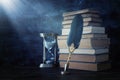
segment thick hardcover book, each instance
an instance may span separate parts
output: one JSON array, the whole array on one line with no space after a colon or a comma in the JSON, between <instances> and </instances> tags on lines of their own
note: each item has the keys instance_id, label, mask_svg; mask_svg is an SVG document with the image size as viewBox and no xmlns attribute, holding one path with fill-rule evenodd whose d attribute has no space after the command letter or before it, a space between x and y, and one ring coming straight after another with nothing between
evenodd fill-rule
<instances>
[{"instance_id":1,"label":"thick hardcover book","mask_svg":"<svg viewBox=\"0 0 120 80\"><path fill-rule=\"evenodd\" d=\"M88 13L84 14L82 14L80 15L84 18L100 18L100 15L99 14L95 14ZM66 20L74 20L72 19L76 16L74 15L70 16L67 16L63 18L64 22Z\"/></svg>"},{"instance_id":2,"label":"thick hardcover book","mask_svg":"<svg viewBox=\"0 0 120 80\"><path fill-rule=\"evenodd\" d=\"M97 38L82 38L79 45L78 49L81 48L79 49L86 48L95 48L93 49L102 48L109 48L110 40L111 39L105 38L106 39L102 38L103 39ZM58 41L58 47L61 48L67 48L66 42L68 41L64 39L62 40L63 39L59 40Z\"/></svg>"},{"instance_id":3,"label":"thick hardcover book","mask_svg":"<svg viewBox=\"0 0 120 80\"><path fill-rule=\"evenodd\" d=\"M91 9L84 9L82 10L75 11L69 12L67 12L63 14L63 17L68 16L74 15L77 14L81 14L90 13L94 13L99 14L101 12Z\"/></svg>"},{"instance_id":4,"label":"thick hardcover book","mask_svg":"<svg viewBox=\"0 0 120 80\"><path fill-rule=\"evenodd\" d=\"M97 49L92 49L88 48L90 49L74 49L76 50L72 53L75 54L102 54L110 52L109 51L109 50L110 49L106 48L101 49L103 48ZM68 54L69 53L68 49L64 48L65 49L60 48L59 51L59 53L64 53Z\"/></svg>"},{"instance_id":5,"label":"thick hardcover book","mask_svg":"<svg viewBox=\"0 0 120 80\"><path fill-rule=\"evenodd\" d=\"M101 24L102 20L99 18L83 18L83 26L101 26ZM66 25L71 25L71 24L73 20L72 19L70 20L65 20L62 22L63 26Z\"/></svg>"},{"instance_id":6,"label":"thick hardcover book","mask_svg":"<svg viewBox=\"0 0 120 80\"><path fill-rule=\"evenodd\" d=\"M90 33L92 34L84 34L83 33L82 38L97 38L104 39L108 38L107 35L108 34L94 34Z\"/></svg>"},{"instance_id":7,"label":"thick hardcover book","mask_svg":"<svg viewBox=\"0 0 120 80\"><path fill-rule=\"evenodd\" d=\"M65 29L70 29L71 28L71 24L66 24L68 25L63 25L62 28Z\"/></svg>"},{"instance_id":8,"label":"thick hardcover book","mask_svg":"<svg viewBox=\"0 0 120 80\"><path fill-rule=\"evenodd\" d=\"M105 28L103 27L97 27L90 26L86 27L83 27L83 31L82 34L95 33L100 33L105 34ZM62 35L69 35L70 29L62 29Z\"/></svg>"},{"instance_id":9,"label":"thick hardcover book","mask_svg":"<svg viewBox=\"0 0 120 80\"><path fill-rule=\"evenodd\" d=\"M91 13L84 13L86 14L81 14L83 18L88 18L89 17L96 18L100 18L100 15L99 14Z\"/></svg>"},{"instance_id":10,"label":"thick hardcover book","mask_svg":"<svg viewBox=\"0 0 120 80\"><path fill-rule=\"evenodd\" d=\"M90 33L92 34L82 34L82 38L95 38L106 39L107 37L107 35L105 34L96 34ZM63 39L61 40L66 39L68 38L68 35L60 35L59 37L58 35L58 40L59 40Z\"/></svg>"},{"instance_id":11,"label":"thick hardcover book","mask_svg":"<svg viewBox=\"0 0 120 80\"><path fill-rule=\"evenodd\" d=\"M63 21L62 24L64 25L68 24L71 25L72 21L73 20L65 20L67 21Z\"/></svg>"},{"instance_id":12,"label":"thick hardcover book","mask_svg":"<svg viewBox=\"0 0 120 80\"><path fill-rule=\"evenodd\" d=\"M75 61L88 62L102 62L110 60L109 59L109 54L107 53L103 54L95 55L93 53L92 55L86 54L88 55L82 54L72 54L71 57L70 61ZM68 54L60 54L59 60L67 60Z\"/></svg>"},{"instance_id":13,"label":"thick hardcover book","mask_svg":"<svg viewBox=\"0 0 120 80\"><path fill-rule=\"evenodd\" d=\"M90 63L86 62L87 63L83 62L75 61L71 61L69 65L69 69L83 70L94 71L98 71L107 70L111 68L111 66L110 62L104 62L96 63L92 63L88 62ZM64 66L66 62L67 61L60 61L60 67L63 68L64 68Z\"/></svg>"},{"instance_id":14,"label":"thick hardcover book","mask_svg":"<svg viewBox=\"0 0 120 80\"><path fill-rule=\"evenodd\" d=\"M103 20L99 18L95 18L90 17L86 18L83 18L83 21L86 22L97 22L101 23L102 21Z\"/></svg>"},{"instance_id":15,"label":"thick hardcover book","mask_svg":"<svg viewBox=\"0 0 120 80\"><path fill-rule=\"evenodd\" d=\"M101 27L101 23L93 22L84 22L83 25L84 27L91 26Z\"/></svg>"}]
</instances>

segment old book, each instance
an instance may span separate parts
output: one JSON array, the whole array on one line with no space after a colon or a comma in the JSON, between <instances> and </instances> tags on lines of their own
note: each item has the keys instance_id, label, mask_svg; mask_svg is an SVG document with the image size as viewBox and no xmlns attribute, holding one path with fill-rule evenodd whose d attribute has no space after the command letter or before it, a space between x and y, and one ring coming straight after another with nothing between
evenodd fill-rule
<instances>
[{"instance_id":1,"label":"old book","mask_svg":"<svg viewBox=\"0 0 120 80\"><path fill-rule=\"evenodd\" d=\"M83 19L84 21L83 26L99 26L100 28L101 24L101 23L95 22L95 19L94 22L90 21L90 17L88 22L87 20L89 19ZM67 21L63 21L62 23L63 27L65 25L71 25L72 21L73 20L65 20ZM99 21L100 22L100 20L96 20Z\"/></svg>"},{"instance_id":2,"label":"old book","mask_svg":"<svg viewBox=\"0 0 120 80\"><path fill-rule=\"evenodd\" d=\"M86 54L88 55L82 54L72 54L71 57L70 61L75 61L88 62L102 62L110 60L109 59L109 54L107 53L103 54L95 55L90 55ZM67 60L68 54L60 54L59 60Z\"/></svg>"},{"instance_id":3,"label":"old book","mask_svg":"<svg viewBox=\"0 0 120 80\"><path fill-rule=\"evenodd\" d=\"M109 50L110 49L106 48L101 49L103 48L97 49L91 49L93 48L89 49L91 48L86 49L82 48L84 49L74 49L76 50L72 53L75 54L102 54L110 52L109 51ZM63 53L68 54L69 52L67 48L60 48L59 51L59 53Z\"/></svg>"},{"instance_id":4,"label":"old book","mask_svg":"<svg viewBox=\"0 0 120 80\"><path fill-rule=\"evenodd\" d=\"M83 27L83 34L88 33L86 34L91 33L104 33L105 35L105 28L103 27L98 27L90 26L86 26L88 27Z\"/></svg>"},{"instance_id":5,"label":"old book","mask_svg":"<svg viewBox=\"0 0 120 80\"><path fill-rule=\"evenodd\" d=\"M99 27L102 21L100 18L83 18L84 26L88 25L89 27L91 25L98 26L99 23ZM72 21L72 19L68 19L70 20L65 20L61 23L64 25L68 25L67 24L71 25Z\"/></svg>"},{"instance_id":6,"label":"old book","mask_svg":"<svg viewBox=\"0 0 120 80\"><path fill-rule=\"evenodd\" d=\"M107 38L107 34L96 34L90 33L92 34L84 34L83 33L82 38Z\"/></svg>"},{"instance_id":7,"label":"old book","mask_svg":"<svg viewBox=\"0 0 120 80\"><path fill-rule=\"evenodd\" d=\"M96 27L102 27L101 24L97 23L94 24L94 22L89 22L91 23L88 22L86 23L85 24L84 22L83 27L91 27L89 26ZM66 29L70 29L71 28L71 24L66 24L61 26L63 27L61 28Z\"/></svg>"},{"instance_id":8,"label":"old book","mask_svg":"<svg viewBox=\"0 0 120 80\"><path fill-rule=\"evenodd\" d=\"M83 27L83 31L82 34L95 33L100 33L105 34L105 28L103 27L97 27L90 26L86 27ZM64 29L63 27L62 31L62 35L69 35L70 29Z\"/></svg>"},{"instance_id":9,"label":"old book","mask_svg":"<svg viewBox=\"0 0 120 80\"><path fill-rule=\"evenodd\" d=\"M74 15L70 16L63 17L64 22L66 20L74 20L72 19L76 16Z\"/></svg>"},{"instance_id":10,"label":"old book","mask_svg":"<svg viewBox=\"0 0 120 80\"><path fill-rule=\"evenodd\" d=\"M67 25L63 25L63 29L70 29L71 28L71 24L65 24Z\"/></svg>"},{"instance_id":11,"label":"old book","mask_svg":"<svg viewBox=\"0 0 120 80\"><path fill-rule=\"evenodd\" d=\"M80 49L85 48L95 48L93 49L102 48L109 48L110 40L109 38L102 38L104 39L96 38L82 38L80 42L80 44L78 48ZM58 47L61 48L67 48L67 44L66 46L67 40L63 39L64 40L60 39L62 40L58 40Z\"/></svg>"},{"instance_id":12,"label":"old book","mask_svg":"<svg viewBox=\"0 0 120 80\"><path fill-rule=\"evenodd\" d=\"M69 69L83 70L94 71L98 71L107 70L111 68L111 66L110 62L106 62L94 63L86 63L77 61L75 62L76 61L71 61L69 65ZM64 68L64 66L66 62L67 61L60 61L60 67L63 68Z\"/></svg>"},{"instance_id":13,"label":"old book","mask_svg":"<svg viewBox=\"0 0 120 80\"><path fill-rule=\"evenodd\" d=\"M107 38L107 34L96 34L90 33L92 34L82 34L82 38L102 38L100 39L104 38ZM57 39L59 40L63 39L67 39L68 37L68 35L60 35L60 37L59 35Z\"/></svg>"},{"instance_id":14,"label":"old book","mask_svg":"<svg viewBox=\"0 0 120 80\"><path fill-rule=\"evenodd\" d=\"M80 15L84 18L100 18L100 15L99 14L95 14L88 13L84 14L82 14ZM63 17L63 20L74 20L72 19L76 16L74 15L70 16L67 16Z\"/></svg>"},{"instance_id":15,"label":"old book","mask_svg":"<svg viewBox=\"0 0 120 80\"><path fill-rule=\"evenodd\" d=\"M71 25L72 21L73 20L66 20L62 22L62 25L67 25L67 24Z\"/></svg>"},{"instance_id":16,"label":"old book","mask_svg":"<svg viewBox=\"0 0 120 80\"><path fill-rule=\"evenodd\" d=\"M84 22L83 24L84 28L86 26L92 26L101 27L101 23L93 22Z\"/></svg>"},{"instance_id":17,"label":"old book","mask_svg":"<svg viewBox=\"0 0 120 80\"><path fill-rule=\"evenodd\" d=\"M99 14L91 13L84 13L86 14L81 14L83 18L88 18L89 17L96 18L100 18L100 15Z\"/></svg>"},{"instance_id":18,"label":"old book","mask_svg":"<svg viewBox=\"0 0 120 80\"><path fill-rule=\"evenodd\" d=\"M101 12L91 9L84 9L82 10L75 11L69 12L67 12L63 14L63 17L68 16L74 15L77 14L81 14L90 13L94 13L99 14Z\"/></svg>"},{"instance_id":19,"label":"old book","mask_svg":"<svg viewBox=\"0 0 120 80\"><path fill-rule=\"evenodd\" d=\"M101 24L102 20L103 19L98 18L86 17L88 18L83 18L83 21L86 22L100 22Z\"/></svg>"}]
</instances>

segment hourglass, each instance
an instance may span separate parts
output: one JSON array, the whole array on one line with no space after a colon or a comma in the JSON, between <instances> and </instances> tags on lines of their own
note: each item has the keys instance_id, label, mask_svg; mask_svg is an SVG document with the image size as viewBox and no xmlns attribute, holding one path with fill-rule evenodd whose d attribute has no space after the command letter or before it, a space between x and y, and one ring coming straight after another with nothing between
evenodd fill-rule
<instances>
[{"instance_id":1,"label":"hourglass","mask_svg":"<svg viewBox=\"0 0 120 80\"><path fill-rule=\"evenodd\" d=\"M51 67L55 67L54 66L56 63L56 59L57 49L56 51L57 45L56 47L57 43L57 34L51 33L40 33L40 35L43 39L43 62L44 63L40 64L40 68L42 68L49 67L47 68ZM50 60L46 60L48 59L46 58L48 54L47 53L48 52L50 56L51 54L51 56ZM52 53L51 50L54 46L54 50Z\"/></svg>"}]
</instances>

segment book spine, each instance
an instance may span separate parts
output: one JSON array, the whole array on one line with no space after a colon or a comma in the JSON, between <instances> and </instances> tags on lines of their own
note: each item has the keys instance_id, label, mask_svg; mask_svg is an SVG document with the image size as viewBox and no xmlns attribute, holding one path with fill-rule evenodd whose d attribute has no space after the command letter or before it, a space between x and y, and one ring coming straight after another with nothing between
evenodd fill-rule
<instances>
[{"instance_id":1,"label":"book spine","mask_svg":"<svg viewBox=\"0 0 120 80\"><path fill-rule=\"evenodd\" d=\"M76 49L73 54L102 54L110 52L109 51L109 49L107 48L103 48L105 49ZM61 49L60 48L59 53L63 53L68 54L69 53L68 49L63 48L65 49Z\"/></svg>"},{"instance_id":2,"label":"book spine","mask_svg":"<svg viewBox=\"0 0 120 80\"><path fill-rule=\"evenodd\" d=\"M69 67L71 69L77 69L82 70L95 71L99 71L106 70L111 68L111 66L109 62L101 63L89 63L75 62L70 62ZM64 63L65 65L66 61L61 61L60 63L60 67L63 67L64 69Z\"/></svg>"},{"instance_id":3,"label":"book spine","mask_svg":"<svg viewBox=\"0 0 120 80\"><path fill-rule=\"evenodd\" d=\"M90 13L94 13L99 14L101 12L90 9L83 9L85 10L81 10L69 12L63 13L63 17L68 16L69 16L73 15L78 14Z\"/></svg>"},{"instance_id":4,"label":"book spine","mask_svg":"<svg viewBox=\"0 0 120 80\"><path fill-rule=\"evenodd\" d=\"M82 54L84 55L79 54L75 54L71 55L71 60L69 61L74 61L87 62L98 62L96 63L100 62L109 61L109 56L106 52L105 54L95 55L88 55ZM59 60L62 61L63 60L67 60L68 55L66 54L60 54Z\"/></svg>"},{"instance_id":5,"label":"book spine","mask_svg":"<svg viewBox=\"0 0 120 80\"><path fill-rule=\"evenodd\" d=\"M95 48L93 49L102 48L109 48L110 40L108 39L81 39L80 44L78 48L80 49L81 47L81 49L84 48ZM58 41L59 46L58 44L59 48L67 48L66 41L67 40L58 40Z\"/></svg>"}]
</instances>

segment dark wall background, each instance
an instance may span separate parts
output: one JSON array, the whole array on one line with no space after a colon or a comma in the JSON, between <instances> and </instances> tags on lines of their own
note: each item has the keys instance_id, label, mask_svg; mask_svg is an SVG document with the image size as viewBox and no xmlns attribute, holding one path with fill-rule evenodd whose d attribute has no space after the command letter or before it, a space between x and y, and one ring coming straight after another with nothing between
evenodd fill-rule
<instances>
[{"instance_id":1,"label":"dark wall background","mask_svg":"<svg viewBox=\"0 0 120 80\"><path fill-rule=\"evenodd\" d=\"M0 65L3 66L11 65L16 66L29 66L27 65L34 66L38 66L42 61L42 38L39 37L39 33L42 32L54 32L60 34L61 34L62 25L61 27L62 20L62 16L63 12L66 12L76 10L80 10L86 8L93 8L101 12L101 17L103 20L103 25L106 29L106 33L111 40L110 49L110 59L112 63L112 66L115 67L120 66L120 56L119 52L120 48L120 39L119 35L120 31L120 0L21 0L21 5L23 6L25 6L20 9L16 7L16 9L23 13L20 16L20 13L17 14L12 16L8 15L6 11L0 5ZM26 5L23 5L23 1L24 3Z\"/></svg>"}]
</instances>

